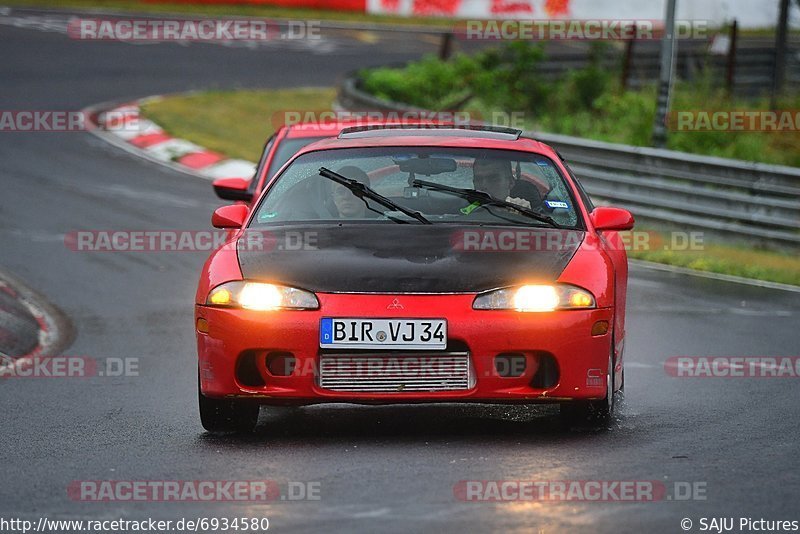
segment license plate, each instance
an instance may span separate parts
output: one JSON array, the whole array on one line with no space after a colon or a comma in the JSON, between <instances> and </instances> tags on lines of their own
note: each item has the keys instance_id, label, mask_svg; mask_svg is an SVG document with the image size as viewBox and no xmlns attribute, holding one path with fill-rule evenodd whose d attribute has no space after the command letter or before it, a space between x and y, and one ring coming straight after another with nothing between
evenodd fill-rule
<instances>
[{"instance_id":1,"label":"license plate","mask_svg":"<svg viewBox=\"0 0 800 534\"><path fill-rule=\"evenodd\" d=\"M445 319L394 319L322 318L320 325L320 347L325 348L388 349L445 349L447 344L447 324Z\"/></svg>"}]
</instances>

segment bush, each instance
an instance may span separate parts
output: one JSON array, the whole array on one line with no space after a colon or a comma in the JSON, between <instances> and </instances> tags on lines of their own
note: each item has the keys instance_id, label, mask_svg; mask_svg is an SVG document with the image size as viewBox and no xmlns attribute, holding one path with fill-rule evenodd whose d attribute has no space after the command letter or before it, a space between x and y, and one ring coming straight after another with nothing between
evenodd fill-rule
<instances>
[{"instance_id":1,"label":"bush","mask_svg":"<svg viewBox=\"0 0 800 534\"><path fill-rule=\"evenodd\" d=\"M574 110L593 110L596 101L609 90L611 83L611 72L605 68L602 61L607 47L603 42L593 42L590 51L590 64L585 68L569 72L563 84L564 88L562 92L567 109Z\"/></svg>"},{"instance_id":2,"label":"bush","mask_svg":"<svg viewBox=\"0 0 800 534\"><path fill-rule=\"evenodd\" d=\"M450 61L443 61L432 55L427 55L419 61L409 63L404 69L382 68L365 70L360 73L364 89L378 97L436 110L442 110L461 102L472 94L487 105L500 109L525 111L539 106L551 88L542 81L538 71L538 65L544 56L541 46L518 40L498 49L491 49L472 56L458 54Z\"/></svg>"},{"instance_id":3,"label":"bush","mask_svg":"<svg viewBox=\"0 0 800 534\"><path fill-rule=\"evenodd\" d=\"M641 146L650 146L656 110L656 88L651 86L635 91L623 92L615 81L614 72L604 67L602 59L606 49L602 43L593 43L589 66L570 72L560 80L544 81L539 66L545 55L541 45L523 41L514 41L499 48L486 50L472 56L458 54L450 61L442 61L434 56L428 56L401 69L382 68L362 71L364 89L381 98L402 102L433 110L451 110L471 97L468 108L487 116L496 111L526 113L530 127L550 132ZM676 150L746 160L800 166L800 133L796 132L670 132L667 147ZM731 98L724 90L715 87L712 73L706 70L694 82L678 82L673 93L672 110L770 109L767 100L741 102ZM780 104L779 109L800 109L800 95L795 94Z\"/></svg>"},{"instance_id":4,"label":"bush","mask_svg":"<svg viewBox=\"0 0 800 534\"><path fill-rule=\"evenodd\" d=\"M463 80L464 73L470 71L469 65L472 60L465 57L455 62L443 62L433 55L427 55L419 61L410 63L405 69L383 68L362 71L361 76L364 90L380 98L407 103L415 106L433 110L443 110L463 99L466 95L466 87Z\"/></svg>"},{"instance_id":5,"label":"bush","mask_svg":"<svg viewBox=\"0 0 800 534\"><path fill-rule=\"evenodd\" d=\"M632 92L622 93L610 87L607 91L595 98L588 110L569 103L575 98L565 93L548 107L548 112L536 122L535 128L544 131L621 143L647 145L650 141L651 132L656 110L655 99L655 91Z\"/></svg>"},{"instance_id":6,"label":"bush","mask_svg":"<svg viewBox=\"0 0 800 534\"><path fill-rule=\"evenodd\" d=\"M506 111L525 111L529 112L540 109L543 102L551 90L550 84L543 80L538 67L544 57L542 46L524 41L514 41L501 48L487 50L476 57L478 71L468 82L475 96L487 105Z\"/></svg>"},{"instance_id":7,"label":"bush","mask_svg":"<svg viewBox=\"0 0 800 534\"><path fill-rule=\"evenodd\" d=\"M593 109L594 103L607 91L610 80L610 76L608 72L597 66L589 66L588 68L570 72L565 84L566 89L567 101L572 109L590 110Z\"/></svg>"}]
</instances>

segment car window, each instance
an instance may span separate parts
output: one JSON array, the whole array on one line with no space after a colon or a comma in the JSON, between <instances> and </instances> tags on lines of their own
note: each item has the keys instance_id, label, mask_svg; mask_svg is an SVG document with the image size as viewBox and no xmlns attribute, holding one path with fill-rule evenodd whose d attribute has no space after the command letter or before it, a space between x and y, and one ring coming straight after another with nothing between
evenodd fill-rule
<instances>
[{"instance_id":1,"label":"car window","mask_svg":"<svg viewBox=\"0 0 800 534\"><path fill-rule=\"evenodd\" d=\"M264 146L260 160L253 177L250 181L248 188L249 193L255 193L259 178L262 174L262 171L266 163L267 158L277 137L277 134L273 134L267 141Z\"/></svg>"},{"instance_id":2,"label":"car window","mask_svg":"<svg viewBox=\"0 0 800 534\"><path fill-rule=\"evenodd\" d=\"M595 207L590 197L585 190L581 182L574 173L571 168L566 162L562 160L562 162L569 173L571 177L575 184L579 194L588 212L593 211Z\"/></svg>"},{"instance_id":3,"label":"car window","mask_svg":"<svg viewBox=\"0 0 800 534\"><path fill-rule=\"evenodd\" d=\"M480 189L499 199L519 203L537 213L551 217L561 226L582 228L582 222L578 216L570 189L552 160L544 156L525 152L466 148L411 147L376 147L370 148L325 150L308 153L297 158L278 176L262 199L252 223L256 225L301 221L315 222L337 220L391 222L398 212L373 200L362 201L344 187L320 175L319 170L323 167L365 184L378 193L404 208L421 213L433 223L445 223L548 226L547 224L511 209L436 189L438 185L462 189ZM427 181L434 187L412 185L415 179Z\"/></svg>"},{"instance_id":4,"label":"car window","mask_svg":"<svg viewBox=\"0 0 800 534\"><path fill-rule=\"evenodd\" d=\"M312 143L327 138L323 136L318 137L284 138L279 144L266 175L267 181L293 156L301 149Z\"/></svg>"}]
</instances>

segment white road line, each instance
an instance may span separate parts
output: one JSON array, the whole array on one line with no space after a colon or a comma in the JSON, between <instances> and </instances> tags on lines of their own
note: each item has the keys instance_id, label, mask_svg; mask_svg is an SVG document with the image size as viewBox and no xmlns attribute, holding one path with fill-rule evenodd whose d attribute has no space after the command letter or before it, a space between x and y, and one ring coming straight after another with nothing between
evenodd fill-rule
<instances>
[{"instance_id":1,"label":"white road line","mask_svg":"<svg viewBox=\"0 0 800 534\"><path fill-rule=\"evenodd\" d=\"M736 276L703 271L640 260L629 260L630 266L661 271L712 279L726 282L735 283L770 289L800 293L800 286L779 283L752 279Z\"/></svg>"}]
</instances>

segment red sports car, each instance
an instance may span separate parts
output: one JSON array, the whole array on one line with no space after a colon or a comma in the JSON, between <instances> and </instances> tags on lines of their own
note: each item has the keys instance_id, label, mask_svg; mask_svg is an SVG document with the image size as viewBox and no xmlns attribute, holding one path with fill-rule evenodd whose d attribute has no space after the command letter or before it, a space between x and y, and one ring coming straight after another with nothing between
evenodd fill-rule
<instances>
[{"instance_id":1,"label":"red sports car","mask_svg":"<svg viewBox=\"0 0 800 534\"><path fill-rule=\"evenodd\" d=\"M202 424L209 431L250 431L256 426L260 406L344 402L365 404L432 402L557 403L570 419L605 421L613 411L615 393L623 387L627 258L616 232L633 228L632 214L622 209L594 206L573 174L555 150L512 129L470 126L383 126L345 128L337 137L307 145L268 183L252 209L242 204L220 207L211 218L215 227L233 229L231 241L213 253L204 266L197 291L195 313L199 361L199 405Z\"/></svg>"}]
</instances>

